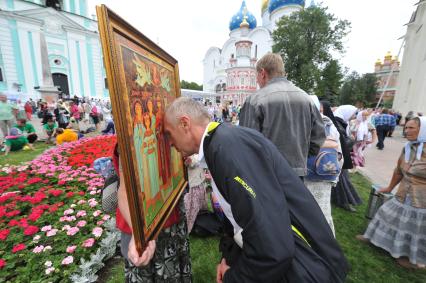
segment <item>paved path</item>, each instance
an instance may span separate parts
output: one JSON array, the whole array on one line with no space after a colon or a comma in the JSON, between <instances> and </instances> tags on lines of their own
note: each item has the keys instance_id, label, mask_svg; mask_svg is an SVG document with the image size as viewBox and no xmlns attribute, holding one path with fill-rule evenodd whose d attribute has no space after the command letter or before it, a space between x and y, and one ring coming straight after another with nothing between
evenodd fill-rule
<instances>
[{"instance_id":1,"label":"paved path","mask_svg":"<svg viewBox=\"0 0 426 283\"><path fill-rule=\"evenodd\" d=\"M370 179L372 183L377 184L381 186L387 186L390 181L395 167L398 159L403 147L407 140L402 137L402 127L397 127L392 138L386 138L384 142L385 146L384 150L380 150L376 149L375 144L373 144L365 150L366 166L363 168L359 168L360 173Z\"/></svg>"}]
</instances>

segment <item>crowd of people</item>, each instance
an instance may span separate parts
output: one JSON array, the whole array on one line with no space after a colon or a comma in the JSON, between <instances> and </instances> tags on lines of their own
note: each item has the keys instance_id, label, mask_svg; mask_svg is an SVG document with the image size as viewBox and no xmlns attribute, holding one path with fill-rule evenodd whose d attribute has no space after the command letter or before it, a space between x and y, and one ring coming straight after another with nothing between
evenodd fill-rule
<instances>
[{"instance_id":1,"label":"crowd of people","mask_svg":"<svg viewBox=\"0 0 426 283\"><path fill-rule=\"evenodd\" d=\"M77 140L90 132L99 132L103 134L115 134L115 129L111 111L111 106L109 101L103 101L99 99L81 99L76 96L73 99L48 102L40 100L36 102L30 98L24 105L19 99L14 102L8 100L5 94L0 93L0 126L3 138L0 142L2 151L4 151L7 156L10 151L29 150L34 150L34 144L41 138L48 144L54 143L60 144ZM36 128L34 123L41 123L41 127ZM101 123L105 125L105 129L101 130Z\"/></svg>"},{"instance_id":2,"label":"crowd of people","mask_svg":"<svg viewBox=\"0 0 426 283\"><path fill-rule=\"evenodd\" d=\"M320 101L316 96L308 94L286 79L282 58L279 54L268 53L257 62L256 67L259 90L247 98L242 106L229 102L219 105L212 102L200 103L189 98L180 97L167 107L164 118L164 131L170 142L182 155L188 168L189 186L170 215L157 239L149 242L141 256L136 250L126 190L117 146L111 159L120 181L117 194L118 202L116 209L117 228L121 231L121 251L125 261L125 282L191 282L192 278L188 233L193 229L198 213L206 208L209 192L221 208L223 232L219 249L223 255L217 267L217 282L344 282L349 270L349 265L335 237L336 228L331 215L332 204L353 212L362 201L350 179L349 171L366 165L364 150L374 144L378 150L384 150L386 137L390 137L402 120L401 114L384 109L358 108L352 105L333 106L327 101ZM390 192L399 184L398 190L394 197L380 208L364 233L356 238L386 250L403 266L411 268L426 268L426 232L424 224L426 204L426 118L410 113L404 119L404 136L408 139L388 187L380 192ZM19 109L9 105L1 95L0 116L1 128L6 138L6 153L20 146L32 148L38 136L30 121L36 112L42 123L49 143L56 134L57 144L78 139L83 132L80 128L81 123L94 124L94 131L100 132L100 121L105 120L105 133L115 133L110 104L99 101L74 99L53 104L28 101L23 108L24 117ZM212 176L207 187L206 172ZM14 114L18 124L11 123Z\"/></svg>"}]
</instances>

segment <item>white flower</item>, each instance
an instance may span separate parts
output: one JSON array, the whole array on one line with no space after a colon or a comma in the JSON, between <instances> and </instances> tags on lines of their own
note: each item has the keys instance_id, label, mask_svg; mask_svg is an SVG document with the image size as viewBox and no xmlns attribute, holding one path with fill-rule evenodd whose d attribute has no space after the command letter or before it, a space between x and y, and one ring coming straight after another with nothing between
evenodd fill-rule
<instances>
[{"instance_id":1,"label":"white flower","mask_svg":"<svg viewBox=\"0 0 426 283\"><path fill-rule=\"evenodd\" d=\"M36 235L35 237L34 235L33 242L37 243L40 239L42 237L40 235Z\"/></svg>"},{"instance_id":2,"label":"white flower","mask_svg":"<svg viewBox=\"0 0 426 283\"><path fill-rule=\"evenodd\" d=\"M46 267L51 267L52 266L52 262L50 261L46 261L45 264Z\"/></svg>"},{"instance_id":3,"label":"white flower","mask_svg":"<svg viewBox=\"0 0 426 283\"><path fill-rule=\"evenodd\" d=\"M56 269L54 267L50 267L45 270L45 274L48 275Z\"/></svg>"}]
</instances>

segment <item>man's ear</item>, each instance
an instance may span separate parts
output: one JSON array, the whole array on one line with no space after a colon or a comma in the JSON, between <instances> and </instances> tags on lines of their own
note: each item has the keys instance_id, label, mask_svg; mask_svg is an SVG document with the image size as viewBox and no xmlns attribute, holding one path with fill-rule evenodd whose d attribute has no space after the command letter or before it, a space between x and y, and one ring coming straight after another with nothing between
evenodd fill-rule
<instances>
[{"instance_id":1,"label":"man's ear","mask_svg":"<svg viewBox=\"0 0 426 283\"><path fill-rule=\"evenodd\" d=\"M186 115L184 115L179 118L179 123L180 127L182 127L185 131L189 131L191 125L191 121L189 117Z\"/></svg>"}]
</instances>

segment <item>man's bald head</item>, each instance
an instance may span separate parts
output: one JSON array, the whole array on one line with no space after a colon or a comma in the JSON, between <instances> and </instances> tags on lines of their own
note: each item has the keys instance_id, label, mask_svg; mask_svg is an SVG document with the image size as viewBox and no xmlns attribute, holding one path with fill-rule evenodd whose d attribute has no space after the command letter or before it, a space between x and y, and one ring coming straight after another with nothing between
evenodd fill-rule
<instances>
[{"instance_id":1,"label":"man's bald head","mask_svg":"<svg viewBox=\"0 0 426 283\"><path fill-rule=\"evenodd\" d=\"M171 105L170 104L166 110L166 116L169 122L175 125L179 120L182 116L186 116L190 118L194 122L198 124L204 124L210 122L210 116L208 112L203 105L196 101L190 98L186 97L179 97L173 101Z\"/></svg>"},{"instance_id":2,"label":"man's bald head","mask_svg":"<svg viewBox=\"0 0 426 283\"><path fill-rule=\"evenodd\" d=\"M166 110L165 115L164 132L169 138L170 143L181 153L184 158L198 152L200 147L201 140L207 125L210 121L210 117L208 113L201 104L189 98L181 97L173 101L173 102Z\"/></svg>"}]
</instances>

